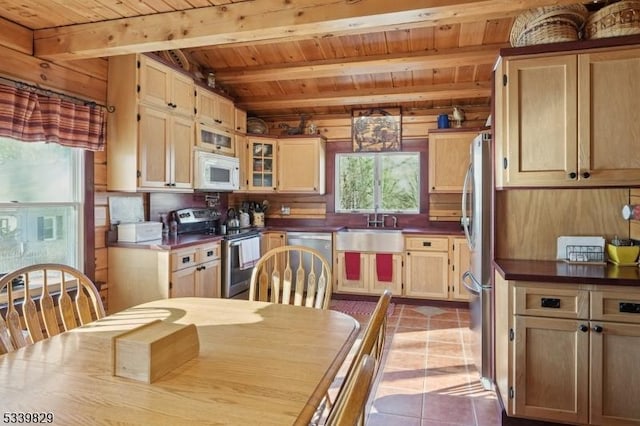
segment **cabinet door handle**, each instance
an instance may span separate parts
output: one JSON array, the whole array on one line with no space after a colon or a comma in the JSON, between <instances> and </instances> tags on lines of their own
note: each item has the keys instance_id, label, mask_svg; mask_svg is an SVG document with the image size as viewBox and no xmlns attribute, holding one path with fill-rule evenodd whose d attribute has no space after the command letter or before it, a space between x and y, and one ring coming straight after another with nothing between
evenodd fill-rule
<instances>
[{"instance_id":1,"label":"cabinet door handle","mask_svg":"<svg viewBox=\"0 0 640 426\"><path fill-rule=\"evenodd\" d=\"M619 312L624 313L629 313L640 314L640 303L623 302L619 302Z\"/></svg>"},{"instance_id":2,"label":"cabinet door handle","mask_svg":"<svg viewBox=\"0 0 640 426\"><path fill-rule=\"evenodd\" d=\"M545 297L541 298L541 307L546 308L560 309L560 299L556 298L543 298Z\"/></svg>"},{"instance_id":3,"label":"cabinet door handle","mask_svg":"<svg viewBox=\"0 0 640 426\"><path fill-rule=\"evenodd\" d=\"M583 332L587 332L589 329L586 325L582 324L579 327L579 331Z\"/></svg>"},{"instance_id":4,"label":"cabinet door handle","mask_svg":"<svg viewBox=\"0 0 640 426\"><path fill-rule=\"evenodd\" d=\"M586 179L590 178L590 173L588 172L583 172L582 177Z\"/></svg>"},{"instance_id":5,"label":"cabinet door handle","mask_svg":"<svg viewBox=\"0 0 640 426\"><path fill-rule=\"evenodd\" d=\"M597 333L601 333L603 331L603 327L599 325L597 325L593 327L592 330Z\"/></svg>"},{"instance_id":6,"label":"cabinet door handle","mask_svg":"<svg viewBox=\"0 0 640 426\"><path fill-rule=\"evenodd\" d=\"M577 178L577 173L573 172L572 172L568 174L569 178L573 180Z\"/></svg>"}]
</instances>

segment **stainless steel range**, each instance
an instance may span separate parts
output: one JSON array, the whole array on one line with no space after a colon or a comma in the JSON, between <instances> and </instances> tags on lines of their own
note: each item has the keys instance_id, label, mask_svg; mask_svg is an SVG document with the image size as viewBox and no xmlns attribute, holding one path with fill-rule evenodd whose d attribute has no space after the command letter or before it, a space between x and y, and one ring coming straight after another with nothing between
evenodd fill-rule
<instances>
[{"instance_id":1,"label":"stainless steel range","mask_svg":"<svg viewBox=\"0 0 640 426\"><path fill-rule=\"evenodd\" d=\"M175 211L178 224L178 234L188 233L195 234L221 235L223 239L221 246L221 262L222 266L221 277L221 295L225 298L232 298L248 290L252 269L246 262L242 262L241 250L245 244L257 244L259 248L260 232L254 228L245 228L227 229L226 234L221 234L221 228L219 223L220 215L215 209L205 208L189 208Z\"/></svg>"},{"instance_id":2,"label":"stainless steel range","mask_svg":"<svg viewBox=\"0 0 640 426\"><path fill-rule=\"evenodd\" d=\"M260 240L260 236L259 231L252 229L238 230L236 233L225 236L222 242L222 252L221 256L222 262L222 298L232 298L248 290L253 267L248 267L242 263L241 252L243 244L249 244L253 243L259 246Z\"/></svg>"}]
</instances>

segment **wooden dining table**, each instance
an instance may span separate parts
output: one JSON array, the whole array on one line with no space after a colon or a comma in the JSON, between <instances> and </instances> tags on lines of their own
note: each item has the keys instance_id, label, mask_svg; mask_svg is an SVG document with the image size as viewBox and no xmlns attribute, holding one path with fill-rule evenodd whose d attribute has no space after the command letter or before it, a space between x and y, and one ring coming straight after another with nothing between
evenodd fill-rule
<instances>
[{"instance_id":1,"label":"wooden dining table","mask_svg":"<svg viewBox=\"0 0 640 426\"><path fill-rule=\"evenodd\" d=\"M59 425L83 424L192 425L307 425L334 379L357 338L359 325L351 316L335 311L242 300L201 298L176 298L156 301L132 307L87 325L4 355L0 356L0 407L5 421L25 413L37 414ZM195 324L200 345L198 354L151 383L113 375L113 337L156 320L178 324Z\"/></svg>"}]
</instances>

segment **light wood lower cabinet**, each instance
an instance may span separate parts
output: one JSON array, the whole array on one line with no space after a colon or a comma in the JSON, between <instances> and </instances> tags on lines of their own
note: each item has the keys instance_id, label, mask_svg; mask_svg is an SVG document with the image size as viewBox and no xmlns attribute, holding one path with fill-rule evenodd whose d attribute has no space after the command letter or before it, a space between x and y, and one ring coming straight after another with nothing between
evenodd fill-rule
<instances>
[{"instance_id":1,"label":"light wood lower cabinet","mask_svg":"<svg viewBox=\"0 0 640 426\"><path fill-rule=\"evenodd\" d=\"M427 235L405 237L405 263L404 280L405 286L404 291L406 296L420 298L431 299L469 301L469 294L462 284L461 276L469 267L469 250L466 241L463 237L432 236Z\"/></svg>"},{"instance_id":2,"label":"light wood lower cabinet","mask_svg":"<svg viewBox=\"0 0 640 426\"><path fill-rule=\"evenodd\" d=\"M601 425L640 425L640 406L637 402L640 387L640 290L632 287L603 286L507 281L496 273L496 382L508 415L563 423Z\"/></svg>"},{"instance_id":3,"label":"light wood lower cabinet","mask_svg":"<svg viewBox=\"0 0 640 426\"><path fill-rule=\"evenodd\" d=\"M191 247L176 251L171 253L171 279L169 284L170 290L170 297L220 297L220 276L221 272L220 257L220 242L209 244Z\"/></svg>"},{"instance_id":4,"label":"light wood lower cabinet","mask_svg":"<svg viewBox=\"0 0 640 426\"><path fill-rule=\"evenodd\" d=\"M463 237L459 238L449 238L449 257L450 261L449 270L449 295L451 299L464 301L468 301L471 295L462 282L462 276L470 267L470 250L466 238Z\"/></svg>"},{"instance_id":5,"label":"light wood lower cabinet","mask_svg":"<svg viewBox=\"0 0 640 426\"><path fill-rule=\"evenodd\" d=\"M132 306L154 300L172 297L220 297L220 241L187 247L177 250L153 250L144 248L112 247L108 248L109 264L109 280L108 303L110 313L117 312Z\"/></svg>"},{"instance_id":6,"label":"light wood lower cabinet","mask_svg":"<svg viewBox=\"0 0 640 426\"><path fill-rule=\"evenodd\" d=\"M378 258L376 253L360 253L359 259L360 261L358 279L347 279L346 256L346 251L337 251L335 257L334 274L338 275L334 277L336 284L336 291L343 293L380 294L386 289L389 289L393 295L402 296L402 254L397 253L391 254L391 281L383 281L378 278L377 264Z\"/></svg>"}]
</instances>

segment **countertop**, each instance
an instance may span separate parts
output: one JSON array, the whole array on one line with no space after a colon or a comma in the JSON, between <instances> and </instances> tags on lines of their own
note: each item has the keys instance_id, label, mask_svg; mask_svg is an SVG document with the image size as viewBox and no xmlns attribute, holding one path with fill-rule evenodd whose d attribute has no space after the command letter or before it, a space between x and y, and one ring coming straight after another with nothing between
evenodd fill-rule
<instances>
[{"instance_id":1,"label":"countertop","mask_svg":"<svg viewBox=\"0 0 640 426\"><path fill-rule=\"evenodd\" d=\"M118 242L110 242L108 247L132 248L154 250L173 250L188 247L194 245L214 242L222 240L223 236L219 235L193 234L181 234L175 237L164 237L160 240L145 241L136 243Z\"/></svg>"},{"instance_id":2,"label":"countertop","mask_svg":"<svg viewBox=\"0 0 640 426\"><path fill-rule=\"evenodd\" d=\"M404 234L418 234L441 235L452 235L459 236L464 235L463 231L455 232L434 227L426 227L394 228L390 227L380 228L358 228L342 226L331 226L300 226L296 227L288 226L269 226L262 229L265 232L271 231L276 232L336 232L349 229L357 229L375 231L377 230L382 231L398 230Z\"/></svg>"},{"instance_id":3,"label":"countertop","mask_svg":"<svg viewBox=\"0 0 640 426\"><path fill-rule=\"evenodd\" d=\"M173 250L195 245L223 240L223 235L187 234L181 234L176 237L164 237L160 240L145 241L137 243L117 242L109 242L109 247L131 248L157 250ZM278 227L273 227L255 228L261 232L322 232L333 233L347 228L343 226L320 226ZM442 235L464 235L462 231L458 232L444 231L438 228L417 228L365 228L373 231L378 230L397 230L407 235L415 234Z\"/></svg>"},{"instance_id":4,"label":"countertop","mask_svg":"<svg viewBox=\"0 0 640 426\"><path fill-rule=\"evenodd\" d=\"M563 283L632 286L640 286L640 268L636 266L620 266L609 263L605 265L588 265L572 264L562 261L544 261L497 259L493 262L499 273L507 280L532 281Z\"/></svg>"}]
</instances>

